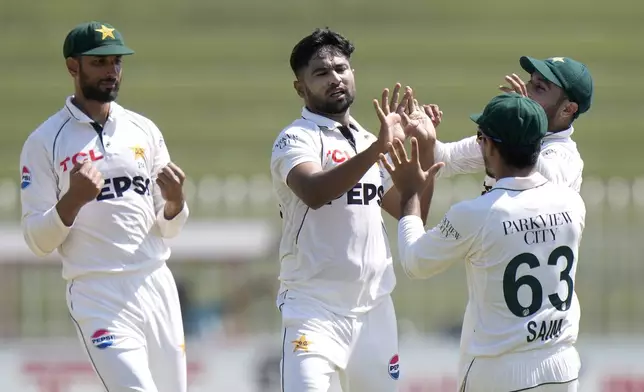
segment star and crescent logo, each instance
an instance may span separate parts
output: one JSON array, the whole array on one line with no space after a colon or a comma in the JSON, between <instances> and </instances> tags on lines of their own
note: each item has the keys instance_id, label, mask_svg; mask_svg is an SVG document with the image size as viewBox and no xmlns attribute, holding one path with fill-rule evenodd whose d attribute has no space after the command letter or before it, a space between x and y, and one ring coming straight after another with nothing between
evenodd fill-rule
<instances>
[{"instance_id":1,"label":"star and crescent logo","mask_svg":"<svg viewBox=\"0 0 644 392\"><path fill-rule=\"evenodd\" d=\"M135 146L130 148L134 153L134 158L135 160L141 158L139 159L144 159L145 157L145 150L144 148L137 145Z\"/></svg>"},{"instance_id":2,"label":"star and crescent logo","mask_svg":"<svg viewBox=\"0 0 644 392\"><path fill-rule=\"evenodd\" d=\"M291 342L292 344L293 342L294 346L293 352L298 351L298 350L307 352L309 351L309 347L311 343L306 337L305 335L301 335L298 339Z\"/></svg>"}]
</instances>

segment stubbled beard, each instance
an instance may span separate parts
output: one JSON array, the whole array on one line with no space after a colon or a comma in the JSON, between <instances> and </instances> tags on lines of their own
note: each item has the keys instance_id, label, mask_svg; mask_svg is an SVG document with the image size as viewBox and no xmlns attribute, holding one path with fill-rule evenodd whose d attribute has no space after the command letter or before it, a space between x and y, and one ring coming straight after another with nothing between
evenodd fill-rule
<instances>
[{"instance_id":1,"label":"stubbled beard","mask_svg":"<svg viewBox=\"0 0 644 392\"><path fill-rule=\"evenodd\" d=\"M308 94L309 100L308 104L312 110L322 113L333 114L342 114L346 112L350 107L353 103L355 98L353 94L348 91L346 91L343 99L339 100L334 99L330 100L325 98L321 98L310 93L310 89Z\"/></svg>"}]
</instances>

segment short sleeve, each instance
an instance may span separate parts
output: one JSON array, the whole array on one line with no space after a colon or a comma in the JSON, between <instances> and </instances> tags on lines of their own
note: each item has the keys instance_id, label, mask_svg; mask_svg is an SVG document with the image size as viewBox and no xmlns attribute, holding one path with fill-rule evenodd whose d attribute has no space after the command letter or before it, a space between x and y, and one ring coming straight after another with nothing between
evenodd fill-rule
<instances>
[{"instance_id":1,"label":"short sleeve","mask_svg":"<svg viewBox=\"0 0 644 392\"><path fill-rule=\"evenodd\" d=\"M280 133L273 146L271 160L271 173L285 183L289 173L295 167L306 162L316 162L321 165L321 158L322 154L320 148L315 142L312 136L305 130L301 128L289 128Z\"/></svg>"}]
</instances>

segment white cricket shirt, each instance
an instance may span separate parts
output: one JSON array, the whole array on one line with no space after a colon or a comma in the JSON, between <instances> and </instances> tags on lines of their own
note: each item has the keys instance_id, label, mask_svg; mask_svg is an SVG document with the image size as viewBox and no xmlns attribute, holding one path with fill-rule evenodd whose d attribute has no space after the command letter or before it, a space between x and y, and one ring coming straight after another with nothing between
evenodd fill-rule
<instances>
[{"instance_id":1,"label":"white cricket shirt","mask_svg":"<svg viewBox=\"0 0 644 392\"><path fill-rule=\"evenodd\" d=\"M161 133L152 121L112 102L108 119L100 133L92 125L93 121L71 102L72 97L68 97L64 107L33 131L24 144L20 159L21 183L22 225L25 241L36 255L43 256L57 249L63 264L63 277L68 280L91 273L110 273L138 270L162 263L170 257L170 250L162 238L177 236L188 217L189 212L186 204L181 213L169 221L164 218L163 210L165 203L155 182L157 173L171 161ZM76 162L88 160L102 173L105 183L97 198L82 207L71 227L65 227L54 206L69 189L69 172Z\"/></svg>"},{"instance_id":2,"label":"white cricket shirt","mask_svg":"<svg viewBox=\"0 0 644 392\"><path fill-rule=\"evenodd\" d=\"M581 187L584 163L578 151L576 143L570 138L574 131L572 126L566 130L555 133L547 133L543 139L540 155L536 165L536 170L553 183L565 185L579 192ZM447 177L457 174L468 174L482 172L485 168L481 150L475 135L456 142L446 143L437 142L435 149L435 158L437 162L444 162L445 166L439 171L438 176ZM485 190L489 190L496 181L487 175L484 182Z\"/></svg>"},{"instance_id":3,"label":"white cricket shirt","mask_svg":"<svg viewBox=\"0 0 644 392\"><path fill-rule=\"evenodd\" d=\"M271 172L274 192L279 203L283 231L279 249L281 292L288 290L289 294L315 302L338 314L349 315L367 311L392 292L396 282L392 264L392 258L382 216L381 201L383 196L393 185L386 170L376 163L351 190L317 210L311 209L293 193L286 183L287 176L294 167L305 162L316 162L325 170L331 169L364 150L375 141L376 137L361 127L355 120L351 118L351 131L356 141L356 151L338 129L341 124L303 109L301 118L296 120L280 133L273 146L271 162Z\"/></svg>"},{"instance_id":4,"label":"white cricket shirt","mask_svg":"<svg viewBox=\"0 0 644 392\"><path fill-rule=\"evenodd\" d=\"M462 356L496 356L504 354L574 344L578 336L580 309L574 289L580 243L585 222L585 205L580 195L569 187L554 184L538 173L522 178L503 178L488 192L476 198L453 205L438 225L426 233L420 218L406 215L399 223L399 244L402 266L411 278L426 278L441 272L456 262L465 262L469 295L469 299L465 313L461 341Z\"/></svg>"}]
</instances>

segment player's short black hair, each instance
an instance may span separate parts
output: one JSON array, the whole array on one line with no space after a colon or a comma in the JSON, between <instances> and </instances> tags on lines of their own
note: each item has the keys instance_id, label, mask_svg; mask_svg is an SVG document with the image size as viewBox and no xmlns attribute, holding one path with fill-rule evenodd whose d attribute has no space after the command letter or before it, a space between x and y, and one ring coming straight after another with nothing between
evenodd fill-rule
<instances>
[{"instance_id":1,"label":"player's short black hair","mask_svg":"<svg viewBox=\"0 0 644 392\"><path fill-rule=\"evenodd\" d=\"M531 145L525 146L510 146L490 140L495 146L504 162L509 166L519 169L523 169L533 167L536 163L540 154L541 148L541 141Z\"/></svg>"},{"instance_id":2,"label":"player's short black hair","mask_svg":"<svg viewBox=\"0 0 644 392\"><path fill-rule=\"evenodd\" d=\"M325 27L325 28L318 28L309 35L305 37L296 44L292 51L290 58L290 65L293 72L297 75L299 71L307 66L309 62L316 54L322 50L328 50L334 54L344 56L349 60L355 49L354 45L350 42L344 36Z\"/></svg>"}]
</instances>

